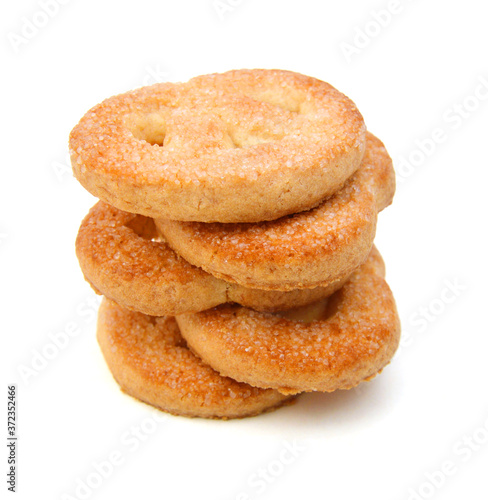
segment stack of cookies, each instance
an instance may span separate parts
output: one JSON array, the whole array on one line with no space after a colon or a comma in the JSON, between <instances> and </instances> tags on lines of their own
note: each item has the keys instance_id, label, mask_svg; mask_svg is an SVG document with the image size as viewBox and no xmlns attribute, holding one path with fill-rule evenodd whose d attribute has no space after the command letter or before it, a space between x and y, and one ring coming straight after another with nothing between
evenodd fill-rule
<instances>
[{"instance_id":1,"label":"stack of cookies","mask_svg":"<svg viewBox=\"0 0 488 500\"><path fill-rule=\"evenodd\" d=\"M391 160L381 141L366 131L362 116L350 100L327 83L300 74L276 70L242 70L197 77L186 83L161 83L107 99L87 113L69 136L73 171L82 185L101 200L92 208L80 227L75 248L85 278L97 292L105 296L99 311L98 340L111 373L125 392L160 409L179 415L222 418L248 417L279 406L300 392L348 389L375 376L391 359L399 343L400 328L394 300L384 278L384 263L373 245L378 212L390 204L396 187Z\"/></svg>"}]
</instances>

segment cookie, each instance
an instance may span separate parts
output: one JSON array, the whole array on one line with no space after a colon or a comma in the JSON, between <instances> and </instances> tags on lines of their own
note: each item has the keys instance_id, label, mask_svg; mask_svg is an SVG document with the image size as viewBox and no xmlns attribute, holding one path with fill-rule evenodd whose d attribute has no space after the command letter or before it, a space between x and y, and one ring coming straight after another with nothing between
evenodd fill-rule
<instances>
[{"instance_id":1,"label":"cookie","mask_svg":"<svg viewBox=\"0 0 488 500\"><path fill-rule=\"evenodd\" d=\"M400 325L393 296L384 279L384 264L377 250L373 249L367 260L352 276L345 285L321 304L307 307L305 311L288 316L258 312L236 305L225 305L195 314L186 314L176 317L179 327L190 348L220 373L257 387L272 388L288 395L304 391L333 391L339 389L348 389L376 375L391 359L399 343Z\"/></svg>"},{"instance_id":2,"label":"cookie","mask_svg":"<svg viewBox=\"0 0 488 500\"><path fill-rule=\"evenodd\" d=\"M109 98L86 113L70 135L70 152L74 175L88 191L102 200L122 210L147 216L187 221L254 222L276 219L287 214L308 210L338 190L359 167L365 146L365 128L363 118L352 101L325 82L289 71L256 69L201 76L184 83L161 83Z\"/></svg>"},{"instance_id":3,"label":"cookie","mask_svg":"<svg viewBox=\"0 0 488 500\"><path fill-rule=\"evenodd\" d=\"M220 375L194 355L187 347L174 318L168 317L155 318L141 313L127 311L109 300L104 299L100 307L98 320L97 335L102 352L113 376L124 392L146 403L173 414L194 417L217 418L227 419L251 416L276 408L290 399L276 391L255 388Z\"/></svg>"},{"instance_id":4,"label":"cookie","mask_svg":"<svg viewBox=\"0 0 488 500\"><path fill-rule=\"evenodd\" d=\"M127 308L155 316L172 316L187 312L198 312L228 302L233 302L262 311L277 311L311 303L332 294L345 280L335 282L329 286L283 292L247 288L221 280L190 264L174 252L158 235L152 219L123 211L99 201L90 211L81 224L76 241L76 253L85 278L97 292Z\"/></svg>"}]
</instances>

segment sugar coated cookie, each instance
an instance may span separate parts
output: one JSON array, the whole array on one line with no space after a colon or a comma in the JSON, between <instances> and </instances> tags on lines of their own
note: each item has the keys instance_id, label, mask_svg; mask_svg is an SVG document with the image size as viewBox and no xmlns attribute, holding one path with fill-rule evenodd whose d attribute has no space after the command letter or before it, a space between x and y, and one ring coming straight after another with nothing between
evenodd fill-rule
<instances>
[{"instance_id":1,"label":"sugar coated cookie","mask_svg":"<svg viewBox=\"0 0 488 500\"><path fill-rule=\"evenodd\" d=\"M221 376L192 353L181 336L174 318L167 317L157 318L129 311L104 298L100 307L98 320L97 335L101 349L110 370L123 391L132 396L147 403L174 414L196 417L217 418L235 418L255 415L279 406L288 398L276 391L256 388Z\"/></svg>"},{"instance_id":2,"label":"sugar coated cookie","mask_svg":"<svg viewBox=\"0 0 488 500\"><path fill-rule=\"evenodd\" d=\"M308 304L330 295L342 285L345 279L333 283L329 286L283 292L248 288L221 280L190 264L174 252L158 235L152 219L122 211L99 201L90 211L81 224L76 241L76 251L80 265L86 279L97 292L127 308L155 316L172 316L187 312L198 312L228 302L233 302L262 311L277 311Z\"/></svg>"},{"instance_id":3,"label":"sugar coated cookie","mask_svg":"<svg viewBox=\"0 0 488 500\"><path fill-rule=\"evenodd\" d=\"M368 259L336 293L327 299L325 304L313 306L312 318L305 317L305 321L277 314L261 313L236 305L225 305L195 314L185 314L177 317L181 332L191 349L222 374L258 387L275 388L286 395L306 391L333 391L337 389L349 389L377 374L391 359L399 343L400 325L393 296L384 279L384 264L377 250L373 249Z\"/></svg>"},{"instance_id":4,"label":"sugar coated cookie","mask_svg":"<svg viewBox=\"0 0 488 500\"><path fill-rule=\"evenodd\" d=\"M86 113L70 134L70 152L74 174L86 189L104 201L123 210L148 216L188 221L253 222L276 219L284 215L309 209L339 189L359 166L365 147L365 126L361 115L352 101L325 82L293 72L278 70L238 70L225 73L200 76L186 83L161 83L109 98Z\"/></svg>"}]
</instances>

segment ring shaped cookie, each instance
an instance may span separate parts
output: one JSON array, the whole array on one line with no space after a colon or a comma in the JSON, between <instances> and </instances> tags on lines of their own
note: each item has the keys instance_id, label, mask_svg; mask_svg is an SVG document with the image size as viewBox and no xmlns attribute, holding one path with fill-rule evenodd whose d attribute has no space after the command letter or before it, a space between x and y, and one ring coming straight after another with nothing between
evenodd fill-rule
<instances>
[{"instance_id":1,"label":"ring shaped cookie","mask_svg":"<svg viewBox=\"0 0 488 500\"><path fill-rule=\"evenodd\" d=\"M127 394L170 413L195 417L218 418L235 418L256 415L282 404L287 398L276 391L255 388L220 375L194 355L186 346L174 318L166 317L156 318L139 313L127 311L114 303L104 298L100 307L98 320L97 335L102 352L115 380Z\"/></svg>"},{"instance_id":2,"label":"ring shaped cookie","mask_svg":"<svg viewBox=\"0 0 488 500\"><path fill-rule=\"evenodd\" d=\"M341 286L344 280L336 282L327 287L281 292L247 288L221 280L190 264L176 254L165 242L160 240L152 219L122 211L99 201L90 211L81 224L76 241L76 252L85 278L97 292L127 308L155 316L172 316L186 312L198 312L228 302L233 302L262 311L274 311L287 309L311 303L331 294Z\"/></svg>"},{"instance_id":3,"label":"ring shaped cookie","mask_svg":"<svg viewBox=\"0 0 488 500\"><path fill-rule=\"evenodd\" d=\"M187 261L224 280L249 287L273 290L284 290L325 286L350 275L366 258L372 247L376 229L377 213L390 204L395 190L395 179L391 160L381 141L368 133L366 151L361 166L342 189L315 209L272 221L253 224L234 224L181 222L158 219L156 225L170 246Z\"/></svg>"},{"instance_id":4,"label":"ring shaped cookie","mask_svg":"<svg viewBox=\"0 0 488 500\"><path fill-rule=\"evenodd\" d=\"M309 209L339 189L359 166L365 148L365 126L361 115L352 101L325 82L292 72L277 70L241 70L198 77L186 83L161 83L109 98L89 111L72 131L70 137L70 151L74 174L85 188L100 199L123 210L148 216L188 221L253 222L276 219L284 215Z\"/></svg>"},{"instance_id":5,"label":"ring shaped cookie","mask_svg":"<svg viewBox=\"0 0 488 500\"><path fill-rule=\"evenodd\" d=\"M220 373L258 387L274 388L285 394L291 394L303 391L331 391L351 388L377 374L391 359L399 343L400 326L393 295L383 278L384 272L383 260L374 248L368 259L342 288L329 298L320 318L309 322L289 319L275 314L262 313L234 305L225 305L203 312L178 316L177 320L182 334L191 349Z\"/></svg>"}]
</instances>

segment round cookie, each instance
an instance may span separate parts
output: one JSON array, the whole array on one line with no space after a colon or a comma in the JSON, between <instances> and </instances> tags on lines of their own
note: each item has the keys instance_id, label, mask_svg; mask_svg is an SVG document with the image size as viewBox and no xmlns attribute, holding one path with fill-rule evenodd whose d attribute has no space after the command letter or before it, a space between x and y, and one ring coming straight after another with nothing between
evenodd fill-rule
<instances>
[{"instance_id":1,"label":"round cookie","mask_svg":"<svg viewBox=\"0 0 488 500\"><path fill-rule=\"evenodd\" d=\"M252 416L277 407L285 402L288 398L276 391L255 388L220 375L194 355L186 346L173 317L156 318L125 310L111 301L104 299L100 307L98 321L97 338L106 361L115 379L124 392L142 401L174 414L194 417L217 418L225 419Z\"/></svg>"},{"instance_id":2,"label":"round cookie","mask_svg":"<svg viewBox=\"0 0 488 500\"><path fill-rule=\"evenodd\" d=\"M302 321L281 315L258 312L235 305L226 305L195 314L186 314L176 317L180 329L190 348L220 373L255 386L276 389L285 394L292 394L304 391L331 391L351 388L377 374L391 359L398 345L400 336L400 325L393 296L384 279L384 264L377 250L373 249L368 259L352 276L340 290L326 300L326 304L312 306L312 318Z\"/></svg>"},{"instance_id":3,"label":"round cookie","mask_svg":"<svg viewBox=\"0 0 488 500\"><path fill-rule=\"evenodd\" d=\"M352 101L325 82L289 71L256 69L234 71L197 77L186 83L161 83L109 98L86 113L70 135L70 152L74 174L85 188L100 199L123 210L147 216L189 221L254 222L273 219L314 207L323 199L337 191L358 168L365 149L365 126L361 115Z\"/></svg>"},{"instance_id":4,"label":"round cookie","mask_svg":"<svg viewBox=\"0 0 488 500\"><path fill-rule=\"evenodd\" d=\"M395 189L395 179L391 159L380 140L368 133L366 152L360 168L348 181L342 189L313 210L284 217L277 220L253 224L235 224L184 222L156 219L155 223L170 246L187 261L224 280L247 287L284 291L292 289L325 286L347 277L365 260L372 247L376 229L377 213L391 203Z\"/></svg>"},{"instance_id":5,"label":"round cookie","mask_svg":"<svg viewBox=\"0 0 488 500\"><path fill-rule=\"evenodd\" d=\"M76 241L76 251L80 265L86 279L97 292L127 308L155 316L172 316L186 312L198 312L228 302L233 302L262 311L273 311L291 308L313 302L331 294L341 286L345 279L324 287L283 292L247 288L221 280L190 264L174 252L158 235L152 219L122 211L103 202L98 202L90 211L81 224Z\"/></svg>"}]
</instances>

